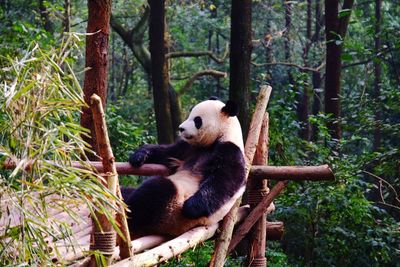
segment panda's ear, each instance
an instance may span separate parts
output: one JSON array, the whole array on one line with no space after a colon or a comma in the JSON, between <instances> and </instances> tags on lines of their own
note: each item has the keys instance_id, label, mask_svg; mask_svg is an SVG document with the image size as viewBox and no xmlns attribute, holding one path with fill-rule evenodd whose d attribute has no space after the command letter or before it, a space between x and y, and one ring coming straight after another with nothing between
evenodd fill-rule
<instances>
[{"instance_id":1,"label":"panda's ear","mask_svg":"<svg viewBox=\"0 0 400 267\"><path fill-rule=\"evenodd\" d=\"M228 100L226 104L222 109L221 112L227 115L228 116L236 116L238 113L238 107L236 103L234 101Z\"/></svg>"},{"instance_id":2,"label":"panda's ear","mask_svg":"<svg viewBox=\"0 0 400 267\"><path fill-rule=\"evenodd\" d=\"M219 98L215 96L211 96L208 100L219 100Z\"/></svg>"}]
</instances>

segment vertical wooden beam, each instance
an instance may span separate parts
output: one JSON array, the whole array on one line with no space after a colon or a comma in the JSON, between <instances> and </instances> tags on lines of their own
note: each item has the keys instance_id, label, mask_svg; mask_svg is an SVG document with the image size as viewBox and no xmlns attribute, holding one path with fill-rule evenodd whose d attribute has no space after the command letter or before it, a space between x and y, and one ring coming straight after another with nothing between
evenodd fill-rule
<instances>
[{"instance_id":1,"label":"vertical wooden beam","mask_svg":"<svg viewBox=\"0 0 400 267\"><path fill-rule=\"evenodd\" d=\"M117 195L121 198L118 180L118 176L115 164L115 159L111 147L107 130L104 111L102 105L102 99L97 95L95 94L90 97L95 131L99 149L99 154L102 160L103 170L105 176L108 189L115 195ZM107 264L111 264L112 258L111 257L116 245L116 233L111 223L105 215L100 213L96 213L96 217L99 223L100 224L94 223L92 238L91 249L97 249L105 256ZM130 248L131 245L129 232L125 212L122 206L120 206L120 214L121 231L126 239L120 245L120 252L122 259L133 255ZM90 266L96 266L96 261L95 257L92 257ZM115 212L109 211L113 214Z\"/></svg>"},{"instance_id":2,"label":"vertical wooden beam","mask_svg":"<svg viewBox=\"0 0 400 267\"><path fill-rule=\"evenodd\" d=\"M267 220L265 215L260 218L252 228L249 252L247 262L247 266L254 267L265 267L267 263L265 255L266 247L266 232ZM258 142L257 148L253 162L254 165L268 165L268 151L269 137L268 133L269 129L269 118L268 113L265 113ZM252 211L255 207L269 191L268 187L268 181L265 179L257 179L251 180L250 178L248 185L248 202Z\"/></svg>"}]
</instances>

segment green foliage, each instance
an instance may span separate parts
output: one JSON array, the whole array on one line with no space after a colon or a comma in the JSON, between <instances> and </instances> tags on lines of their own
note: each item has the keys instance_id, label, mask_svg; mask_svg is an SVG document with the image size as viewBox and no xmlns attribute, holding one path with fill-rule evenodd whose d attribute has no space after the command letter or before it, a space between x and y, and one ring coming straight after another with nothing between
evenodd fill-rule
<instances>
[{"instance_id":1,"label":"green foliage","mask_svg":"<svg viewBox=\"0 0 400 267\"><path fill-rule=\"evenodd\" d=\"M118 161L127 161L129 152L133 151L143 144L155 143L156 141L155 137L149 134L148 128L152 127L148 124L142 123L140 124L130 120L130 116L124 116L121 106L117 104L111 103L108 104L106 113L107 115L107 124L109 132L110 140L114 155ZM139 118L144 122L145 118Z\"/></svg>"},{"instance_id":2,"label":"green foliage","mask_svg":"<svg viewBox=\"0 0 400 267\"><path fill-rule=\"evenodd\" d=\"M77 241L71 236L71 222L79 223L88 218L80 218L76 208L85 205L92 212L97 211L105 214L115 226L110 209L117 210L116 199L101 183L101 178L91 171L71 166L71 161L83 161L87 145L80 136L87 134L87 130L81 128L75 119L85 105L82 96L82 91L72 69L68 56L76 47L77 35L71 34L56 47L48 51L41 49L38 44L32 44L21 58L8 59L8 65L2 68L1 76L0 115L0 149L2 164L7 157L17 164L14 170L0 173L0 197L1 201L0 220L2 227L0 231L0 265L52 265L52 258L59 255L59 250L51 246L51 242L62 242L66 247ZM53 216L54 212L64 212L70 216L70 221L57 219Z\"/></svg>"},{"instance_id":3,"label":"green foliage","mask_svg":"<svg viewBox=\"0 0 400 267\"><path fill-rule=\"evenodd\" d=\"M330 138L325 127L319 127L320 142L307 144L302 150L309 156L304 158L303 162L329 163L333 168L336 178L336 182L317 183L313 182L291 183L285 194L281 195L276 203L278 208L273 217L285 221L285 234L283 242L283 246L288 256L288 261L295 266L302 266L306 263L318 266L378 266L382 264L392 265L399 261L400 253L399 247L400 241L399 223L389 216L386 211L374 205L365 197L373 185L364 180L361 171L367 162L365 155L355 156L343 152L339 154L332 149L337 149L337 144L329 142ZM344 140L340 145L342 151L346 151L348 146L352 146L354 136L349 140ZM323 126L327 119L320 115L311 121Z\"/></svg>"},{"instance_id":4,"label":"green foliage","mask_svg":"<svg viewBox=\"0 0 400 267\"><path fill-rule=\"evenodd\" d=\"M400 57L399 18L400 6L398 1L382 1L383 14L381 29L382 51L374 51L375 28L374 1L359 2L352 11L347 39L339 39L343 46L342 88L341 93L343 139L339 143L331 138L326 126L331 117L317 112L308 120L318 129L312 142L299 139L298 133L302 126L298 121L296 112L300 93L311 88L311 73L280 65L265 66L267 47L272 49L272 62L288 61L301 66L318 67L325 60L324 29L320 32L320 40L312 41L306 64L304 56L306 41L306 1L291 1L291 29L288 35L290 58L285 56L285 10L282 1L253 1L253 41L252 61L261 65L252 67L252 96L254 101L260 84L270 82L274 89L268 109L270 116L270 165L302 165L331 164L337 179L335 182L312 182L292 183L276 202L277 212L269 218L285 221L286 231L283 242L269 242L267 251L268 263L272 266L398 266L399 258L400 180L400 138L400 98L399 81ZM14 113L0 112L1 140L7 156L14 155L15 159L33 158L36 162L34 174L24 172L21 164L16 174L11 171L3 172L2 182L7 181L8 190L20 190L22 177L31 183L53 166L43 166L39 159L57 157L68 163L70 154L79 159L82 152L77 137L82 130L76 124L81 103L63 101L57 96L57 101L39 102L43 110L34 113L18 104ZM129 152L144 143L154 143L156 134L151 90L149 86L148 77L133 53L112 30L110 44L110 94L106 114L112 147L118 161L126 161ZM209 0L205 1L169 1L167 7L170 51L212 51L222 59L230 31L230 1ZM26 48L33 41L39 43L42 50L49 50L58 45L63 10L62 2L44 1L50 20L55 26L54 35L44 30L37 1L16 0L0 2L0 18L3 23L0 27L0 67L7 67L14 57L21 58L28 53ZM171 58L171 85L178 91L195 72L209 68L229 72L229 61L219 64L207 57ZM59 73L63 83L69 82L68 70L63 67L54 71L54 64L48 59L50 54L44 52L26 66L16 65L20 69L17 98L34 100L42 94L31 94L38 83L34 78L36 68L42 60L53 73ZM184 113L200 100L216 95L226 100L228 96L229 79L204 78L195 83L181 98ZM143 12L146 0L117 1L113 1L113 13L128 30L134 26ZM171 261L165 266L206 266L213 249L210 241L194 250L190 250L179 259ZM72 1L72 30L84 32L87 16L86 1ZM63 191L78 192L90 179L75 178L76 172L68 169L65 178L53 181L63 181ZM374 77L373 62L382 63L382 88L380 98L375 98L373 93ZM40 135L32 149L24 151L28 132L41 133L44 127L49 133ZM377 124L382 131L382 147L377 151L372 152L374 130ZM82 66L84 61L75 52L65 59L67 63ZM31 126L30 122L43 119L41 112L54 116L44 125ZM14 80L11 69L3 69L2 78L8 86ZM310 96L323 104L323 95L315 95L324 88L314 88ZM315 1L312 1L312 34L315 30ZM121 177L123 184L137 183L137 178ZM52 184L48 177L53 177L53 171L48 171L43 187ZM230 266L243 265L243 259L229 261ZM375 112L379 107L382 111L382 120L376 121ZM51 144L66 149L54 149L47 153L45 147ZM16 228L10 228L9 233L17 237L21 232ZM18 120L21 109L30 120ZM50 76L55 85L60 83L58 76ZM348 16L349 10L342 10L339 16ZM147 47L148 41L145 36L143 45ZM74 77L75 89L80 86ZM20 127L26 131L11 131ZM290 85L287 71L291 71ZM73 149L77 143L79 152ZM82 74L77 78L82 83ZM23 184L29 188L33 185Z\"/></svg>"}]
</instances>

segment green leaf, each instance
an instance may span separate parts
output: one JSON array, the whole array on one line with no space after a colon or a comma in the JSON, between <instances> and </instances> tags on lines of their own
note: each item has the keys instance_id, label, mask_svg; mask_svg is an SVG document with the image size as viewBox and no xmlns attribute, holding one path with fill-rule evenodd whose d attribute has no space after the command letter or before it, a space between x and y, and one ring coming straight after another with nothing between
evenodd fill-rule
<instances>
[{"instance_id":1,"label":"green leaf","mask_svg":"<svg viewBox=\"0 0 400 267\"><path fill-rule=\"evenodd\" d=\"M353 59L352 55L350 54L345 53L347 54L342 54L341 57L342 61L352 61Z\"/></svg>"},{"instance_id":2,"label":"green leaf","mask_svg":"<svg viewBox=\"0 0 400 267\"><path fill-rule=\"evenodd\" d=\"M338 15L338 18L347 17L345 16L350 16L352 10L350 9L344 9L340 11Z\"/></svg>"}]
</instances>

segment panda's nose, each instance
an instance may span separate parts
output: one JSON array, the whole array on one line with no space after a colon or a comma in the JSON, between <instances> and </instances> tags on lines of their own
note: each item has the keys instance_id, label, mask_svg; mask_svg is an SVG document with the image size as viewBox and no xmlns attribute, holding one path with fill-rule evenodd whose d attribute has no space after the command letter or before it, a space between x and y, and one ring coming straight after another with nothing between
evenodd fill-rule
<instances>
[{"instance_id":1,"label":"panda's nose","mask_svg":"<svg viewBox=\"0 0 400 267\"><path fill-rule=\"evenodd\" d=\"M182 127L177 128L180 130L178 131L182 133L182 132L186 130Z\"/></svg>"}]
</instances>

